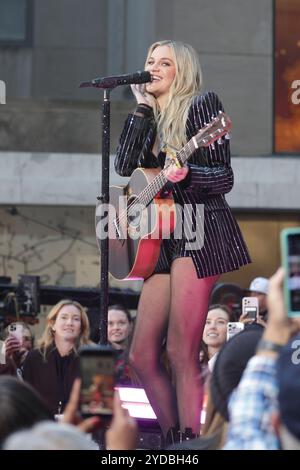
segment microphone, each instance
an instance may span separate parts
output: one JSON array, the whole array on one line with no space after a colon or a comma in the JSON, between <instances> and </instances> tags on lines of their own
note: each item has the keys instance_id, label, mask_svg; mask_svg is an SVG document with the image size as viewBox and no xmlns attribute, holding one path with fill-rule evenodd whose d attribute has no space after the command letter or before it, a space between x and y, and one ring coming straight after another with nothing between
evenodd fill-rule
<instances>
[{"instance_id":1,"label":"microphone","mask_svg":"<svg viewBox=\"0 0 300 470\"><path fill-rule=\"evenodd\" d=\"M140 84L149 82L153 81L150 72L146 71L138 71L138 72L131 74L117 76L101 77L94 79L90 81L80 83L79 87L91 87L102 88L106 89L109 88L111 89L121 85Z\"/></svg>"}]
</instances>

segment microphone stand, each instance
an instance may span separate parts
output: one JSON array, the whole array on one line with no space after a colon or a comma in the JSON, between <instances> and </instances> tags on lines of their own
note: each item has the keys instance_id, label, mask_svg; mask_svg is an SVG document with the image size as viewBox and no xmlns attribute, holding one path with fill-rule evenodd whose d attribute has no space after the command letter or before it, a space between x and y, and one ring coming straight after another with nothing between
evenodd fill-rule
<instances>
[{"instance_id":1,"label":"microphone stand","mask_svg":"<svg viewBox=\"0 0 300 470\"><path fill-rule=\"evenodd\" d=\"M108 208L109 200L109 177L110 155L110 91L120 85L124 85L132 83L145 83L152 80L150 72L144 71L128 75L98 78L90 81L80 83L79 88L87 87L100 88L104 89L104 99L102 107L102 177L101 194L97 198L104 207ZM101 266L100 275L100 323L99 327L100 331L100 344L107 344L107 317L109 292L108 277L109 255L109 243L108 232L106 237L101 236L100 247L100 262ZM108 215L107 212L101 212L101 220L105 219Z\"/></svg>"},{"instance_id":2,"label":"microphone stand","mask_svg":"<svg viewBox=\"0 0 300 470\"><path fill-rule=\"evenodd\" d=\"M104 98L102 108L102 171L101 194L97 199L108 208L109 200L109 183L110 161L110 89L104 89ZM107 344L107 320L108 310L109 288L108 276L109 256L109 242L108 237L101 237L100 250L100 322L99 326L100 334L100 344Z\"/></svg>"},{"instance_id":3,"label":"microphone stand","mask_svg":"<svg viewBox=\"0 0 300 470\"><path fill-rule=\"evenodd\" d=\"M78 87L85 87L89 86L97 88L104 88L104 98L102 106L102 171L101 194L97 198L100 202L108 207L109 201L109 180L110 158L110 90L116 87L109 83L105 86L90 82L87 86L87 82L82 82ZM101 237L100 246L100 322L99 326L100 334L100 339L99 344L103 345L107 344L107 318L109 295L108 270L109 262L109 243L108 236L104 237ZM107 217L107 211L101 214L101 219Z\"/></svg>"}]
</instances>

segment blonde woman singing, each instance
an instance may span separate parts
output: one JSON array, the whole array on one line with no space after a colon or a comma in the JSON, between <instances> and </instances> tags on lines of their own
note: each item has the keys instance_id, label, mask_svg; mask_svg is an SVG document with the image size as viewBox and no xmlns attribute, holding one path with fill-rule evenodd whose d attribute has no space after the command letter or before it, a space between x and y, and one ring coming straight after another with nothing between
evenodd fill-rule
<instances>
[{"instance_id":1,"label":"blonde woman singing","mask_svg":"<svg viewBox=\"0 0 300 470\"><path fill-rule=\"evenodd\" d=\"M202 398L202 386L199 367L199 349L206 318L211 291L220 274L237 269L250 262L248 251L238 226L224 197L233 188L233 174L230 164L230 153L229 140L224 137L208 147L195 150L187 165L180 168L172 164L164 171L170 183L174 201L184 209L192 210L190 230L204 231L204 243L202 247L190 248L186 226L180 238L173 236L163 240L159 258L154 272L144 283L140 299L136 324L130 354L131 363L143 384L168 443L198 433ZM201 94L201 71L197 55L191 46L175 41L163 41L154 43L149 49L145 67L152 77L152 81L146 85L132 85L132 90L137 102L137 108L127 119L120 139L115 162L116 172L123 176L130 176L137 167L152 168L165 168L165 153L161 151L162 142L179 149L195 135L207 123L224 109L217 95L211 91ZM172 382L161 362L161 348L165 338L168 358L172 371ZM204 205L204 217L199 217L196 210L199 205Z\"/></svg>"}]
</instances>

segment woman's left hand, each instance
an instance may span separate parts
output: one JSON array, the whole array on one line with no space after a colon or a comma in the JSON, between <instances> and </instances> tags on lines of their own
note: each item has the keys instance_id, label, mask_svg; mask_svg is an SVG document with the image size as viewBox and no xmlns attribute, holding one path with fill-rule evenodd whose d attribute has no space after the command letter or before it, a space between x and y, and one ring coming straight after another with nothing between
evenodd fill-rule
<instances>
[{"instance_id":1,"label":"woman's left hand","mask_svg":"<svg viewBox=\"0 0 300 470\"><path fill-rule=\"evenodd\" d=\"M176 183L182 180L186 177L189 170L188 167L185 167L179 168L175 165L170 165L169 167L165 169L165 175L168 180L174 183Z\"/></svg>"}]
</instances>

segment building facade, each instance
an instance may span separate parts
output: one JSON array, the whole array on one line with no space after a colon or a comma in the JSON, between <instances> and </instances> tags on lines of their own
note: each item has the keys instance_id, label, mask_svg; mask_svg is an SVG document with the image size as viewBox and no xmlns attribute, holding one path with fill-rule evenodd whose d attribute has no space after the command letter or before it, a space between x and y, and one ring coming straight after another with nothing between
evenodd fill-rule
<instances>
[{"instance_id":1,"label":"building facade","mask_svg":"<svg viewBox=\"0 0 300 470\"><path fill-rule=\"evenodd\" d=\"M235 1L200 0L87 0L0 0L0 79L6 86L6 104L0 104L0 274L10 276L15 281L18 273L38 274L46 284L97 286L99 282L99 256L95 240L94 209L101 186L101 108L103 95L101 90L81 89L78 83L100 76L115 75L142 70L147 47L158 39L176 39L190 43L198 51L203 70L204 89L212 89L217 92L233 122L232 143L232 164L235 174L235 186L227 199L238 219L252 255L253 263L242 270L221 277L224 282L236 282L245 288L253 277L271 275L280 263L279 236L282 227L299 225L300 190L300 159L294 154L276 154L274 150L274 89L275 85L274 60L277 53L274 46L276 2L272 0ZM111 121L111 163L122 125L127 114L135 105L126 86L112 92ZM111 183L125 183L114 171L111 165ZM119 283L118 287L132 285ZM133 285L139 290L140 283Z\"/></svg>"}]
</instances>

